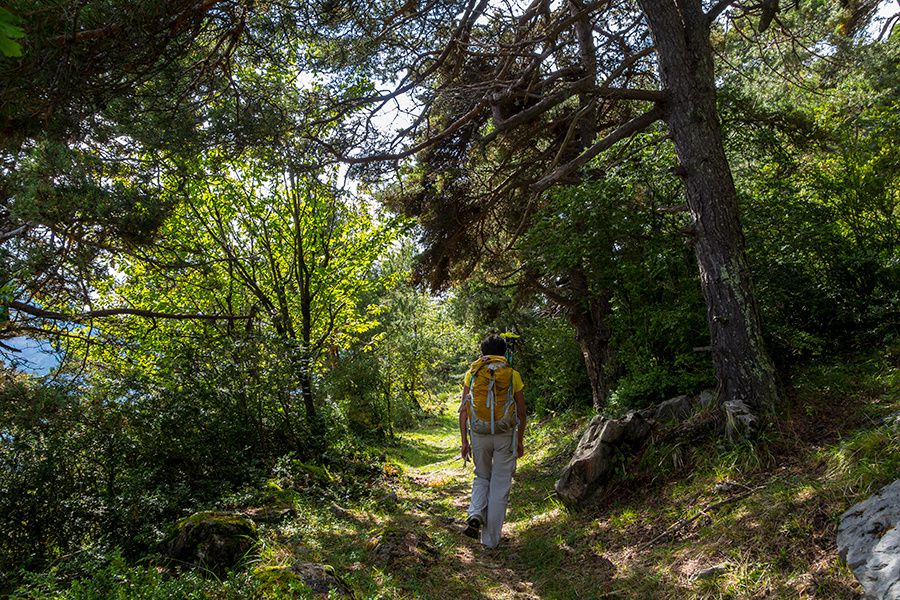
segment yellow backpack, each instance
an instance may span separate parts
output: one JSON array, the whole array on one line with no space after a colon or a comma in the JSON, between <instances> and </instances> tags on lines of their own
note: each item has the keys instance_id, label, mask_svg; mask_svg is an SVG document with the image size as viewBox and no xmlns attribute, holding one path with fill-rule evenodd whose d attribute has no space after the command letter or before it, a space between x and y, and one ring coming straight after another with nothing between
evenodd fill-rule
<instances>
[{"instance_id":1,"label":"yellow backpack","mask_svg":"<svg viewBox=\"0 0 900 600\"><path fill-rule=\"evenodd\" d=\"M513 370L506 361L498 359L481 359L472 365L473 374L469 382L468 411L470 432L482 434L504 433L512 430L517 426L518 418L515 406L513 387Z\"/></svg>"}]
</instances>

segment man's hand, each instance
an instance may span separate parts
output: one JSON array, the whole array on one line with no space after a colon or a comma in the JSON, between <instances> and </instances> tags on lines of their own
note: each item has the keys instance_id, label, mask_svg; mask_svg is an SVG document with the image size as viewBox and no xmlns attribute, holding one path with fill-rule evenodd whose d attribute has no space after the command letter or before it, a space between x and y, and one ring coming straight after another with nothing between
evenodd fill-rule
<instances>
[{"instance_id":1,"label":"man's hand","mask_svg":"<svg viewBox=\"0 0 900 600\"><path fill-rule=\"evenodd\" d=\"M522 441L518 441L520 442L517 442L516 453L517 458L522 458L524 454L524 444Z\"/></svg>"},{"instance_id":2,"label":"man's hand","mask_svg":"<svg viewBox=\"0 0 900 600\"><path fill-rule=\"evenodd\" d=\"M463 461L466 462L471 454L471 448L469 442L466 440L462 440L461 444L461 448L460 455Z\"/></svg>"}]
</instances>

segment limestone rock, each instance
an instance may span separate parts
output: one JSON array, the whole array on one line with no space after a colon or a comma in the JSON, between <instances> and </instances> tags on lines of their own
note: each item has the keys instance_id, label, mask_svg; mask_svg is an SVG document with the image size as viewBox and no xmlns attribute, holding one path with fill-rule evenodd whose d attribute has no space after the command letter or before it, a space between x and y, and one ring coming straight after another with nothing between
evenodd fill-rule
<instances>
[{"instance_id":1,"label":"limestone rock","mask_svg":"<svg viewBox=\"0 0 900 600\"><path fill-rule=\"evenodd\" d=\"M290 567L290 571L300 577L309 588L316 594L336 594L341 597L345 597L352 596L352 592L348 585L338 578L332 567L316 563L299 562Z\"/></svg>"},{"instance_id":2,"label":"limestone rock","mask_svg":"<svg viewBox=\"0 0 900 600\"><path fill-rule=\"evenodd\" d=\"M663 402L657 406L654 418L659 422L681 421L689 417L692 411L692 406L691 399L685 395L681 395L670 399Z\"/></svg>"},{"instance_id":3,"label":"limestone rock","mask_svg":"<svg viewBox=\"0 0 900 600\"><path fill-rule=\"evenodd\" d=\"M395 504L400 500L396 491L390 491L378 499L378 504L393 505Z\"/></svg>"},{"instance_id":4,"label":"limestone rock","mask_svg":"<svg viewBox=\"0 0 900 600\"><path fill-rule=\"evenodd\" d=\"M714 578L727 571L730 565L726 563L723 563L715 565L697 571L691 575L690 579L693 580Z\"/></svg>"},{"instance_id":5,"label":"limestone rock","mask_svg":"<svg viewBox=\"0 0 900 600\"><path fill-rule=\"evenodd\" d=\"M875 425L880 426L885 425L893 427L900 427L900 411L898 411L879 419L875 423Z\"/></svg>"},{"instance_id":6,"label":"limestone rock","mask_svg":"<svg viewBox=\"0 0 900 600\"><path fill-rule=\"evenodd\" d=\"M754 430L758 421L757 417L746 403L739 399L726 401L723 405L726 419L726 429L730 437L735 437L739 438L746 437Z\"/></svg>"},{"instance_id":7,"label":"limestone rock","mask_svg":"<svg viewBox=\"0 0 900 600\"><path fill-rule=\"evenodd\" d=\"M158 547L159 552L172 561L184 565L204 567L221 574L236 564L251 550L257 538L257 531L253 521L238 513L212 512L200 512L179 521L168 536Z\"/></svg>"},{"instance_id":8,"label":"limestone rock","mask_svg":"<svg viewBox=\"0 0 900 600\"><path fill-rule=\"evenodd\" d=\"M641 447L651 431L652 423L638 413L632 412L622 419L610 420L598 415L591 422L581 438L572 458L563 471L555 487L557 495L565 504L574 505L585 499L597 486L606 481L618 463L619 457L624 453L630 453Z\"/></svg>"},{"instance_id":9,"label":"limestone rock","mask_svg":"<svg viewBox=\"0 0 900 600\"><path fill-rule=\"evenodd\" d=\"M900 478L878 491L868 499L853 506L842 515L837 534L837 545L840 556L848 565L863 587L867 598L875 600L900 600Z\"/></svg>"}]
</instances>

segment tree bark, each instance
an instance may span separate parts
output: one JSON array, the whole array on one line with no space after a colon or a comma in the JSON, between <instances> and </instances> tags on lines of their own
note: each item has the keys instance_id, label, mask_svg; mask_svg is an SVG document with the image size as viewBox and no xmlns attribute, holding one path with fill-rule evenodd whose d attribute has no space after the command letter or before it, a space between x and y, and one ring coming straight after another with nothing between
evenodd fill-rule
<instances>
[{"instance_id":1,"label":"tree bark","mask_svg":"<svg viewBox=\"0 0 900 600\"><path fill-rule=\"evenodd\" d=\"M605 297L598 300L591 299L586 307L580 306L570 313L570 319L575 329L576 337L582 352L585 367L590 381L593 407L598 413L602 411L606 403L608 391L608 383L604 374L604 366L609 358L609 347L610 331L608 320L610 306L609 299Z\"/></svg>"},{"instance_id":2,"label":"tree bark","mask_svg":"<svg viewBox=\"0 0 900 600\"><path fill-rule=\"evenodd\" d=\"M599 414L605 406L609 387L604 372L604 367L610 356L609 342L611 335L609 320L611 309L610 293L607 289L599 293L593 293L583 272L579 269L571 269L568 273L568 293L566 298L555 297L554 300L566 307L569 314L570 322L575 329L575 336L581 350L587 374L591 385L592 405Z\"/></svg>"},{"instance_id":3,"label":"tree bark","mask_svg":"<svg viewBox=\"0 0 900 600\"><path fill-rule=\"evenodd\" d=\"M750 279L734 184L724 150L717 110L713 58L709 37L709 19L703 12L699 0L638 0L646 16L656 45L661 82L668 93L665 116L680 164L678 171L684 180L687 202L693 222L695 252L699 267L702 292L707 305L707 315L714 365L720 389L719 401L724 405L727 414L739 422L730 424L751 426L757 415L778 401L779 395L774 366L764 347L760 318Z\"/></svg>"}]
</instances>

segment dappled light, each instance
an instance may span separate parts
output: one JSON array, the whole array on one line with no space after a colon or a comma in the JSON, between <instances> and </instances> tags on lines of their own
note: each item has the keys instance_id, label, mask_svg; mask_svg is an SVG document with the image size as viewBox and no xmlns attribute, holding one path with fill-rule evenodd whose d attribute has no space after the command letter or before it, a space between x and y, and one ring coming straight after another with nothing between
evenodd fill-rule
<instances>
[{"instance_id":1,"label":"dappled light","mask_svg":"<svg viewBox=\"0 0 900 600\"><path fill-rule=\"evenodd\" d=\"M741 0L480 1L346 0L11 0L0 5L0 597L22 600L170 599L555 600L897 599L900 589L900 369L900 15L895 1Z\"/></svg>"}]
</instances>

